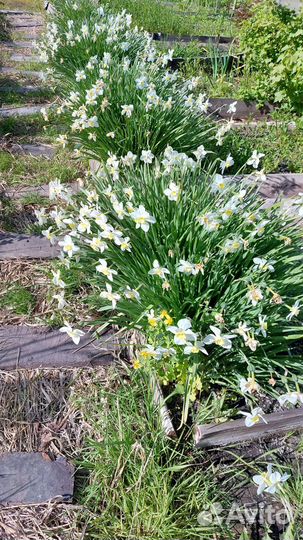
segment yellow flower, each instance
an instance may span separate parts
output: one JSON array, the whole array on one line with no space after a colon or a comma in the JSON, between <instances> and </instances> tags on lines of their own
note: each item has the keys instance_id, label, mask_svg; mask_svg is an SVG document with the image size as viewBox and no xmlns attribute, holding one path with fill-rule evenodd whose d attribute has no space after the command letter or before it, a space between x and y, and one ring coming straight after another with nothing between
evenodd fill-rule
<instances>
[{"instance_id":1,"label":"yellow flower","mask_svg":"<svg viewBox=\"0 0 303 540\"><path fill-rule=\"evenodd\" d=\"M160 315L161 319L165 319L164 324L169 325L169 326L173 324L173 319L166 310L162 310Z\"/></svg>"},{"instance_id":2,"label":"yellow flower","mask_svg":"<svg viewBox=\"0 0 303 540\"><path fill-rule=\"evenodd\" d=\"M141 367L141 363L140 363L139 359L136 359L133 363L133 368L135 369L139 369Z\"/></svg>"}]
</instances>

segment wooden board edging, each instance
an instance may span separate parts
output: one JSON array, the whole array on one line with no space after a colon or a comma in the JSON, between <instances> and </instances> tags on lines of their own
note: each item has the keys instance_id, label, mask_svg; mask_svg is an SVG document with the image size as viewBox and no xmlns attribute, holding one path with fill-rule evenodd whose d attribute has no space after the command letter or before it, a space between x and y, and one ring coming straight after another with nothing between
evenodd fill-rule
<instances>
[{"instance_id":1,"label":"wooden board edging","mask_svg":"<svg viewBox=\"0 0 303 540\"><path fill-rule=\"evenodd\" d=\"M8 371L18 369L31 369L70 368L104 366L112 364L117 353L121 350L122 346L114 332L110 330L105 331L97 341L88 331L81 339L79 345L75 345L69 336L62 332L44 327L35 327L8 325L0 327L0 370Z\"/></svg>"},{"instance_id":2,"label":"wooden board edging","mask_svg":"<svg viewBox=\"0 0 303 540\"><path fill-rule=\"evenodd\" d=\"M278 436L284 433L301 430L303 429L303 407L300 408L287 410L265 415L263 416L267 423L260 420L260 422L251 427L245 427L244 418L219 424L201 425L196 426L194 433L195 446L198 448L209 448L221 446L235 445L244 442L249 442L273 436Z\"/></svg>"}]
</instances>

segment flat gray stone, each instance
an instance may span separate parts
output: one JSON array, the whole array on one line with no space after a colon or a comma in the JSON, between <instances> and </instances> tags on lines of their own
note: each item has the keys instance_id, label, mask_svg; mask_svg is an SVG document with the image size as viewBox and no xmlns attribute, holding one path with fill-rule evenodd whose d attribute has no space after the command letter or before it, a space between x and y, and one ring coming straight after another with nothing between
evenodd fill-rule
<instances>
[{"instance_id":1,"label":"flat gray stone","mask_svg":"<svg viewBox=\"0 0 303 540\"><path fill-rule=\"evenodd\" d=\"M15 75L21 77L36 78L41 79L45 79L46 75L44 72L40 71L24 70L20 70L16 68L5 67L1 67L3 68L0 68L0 75Z\"/></svg>"},{"instance_id":2,"label":"flat gray stone","mask_svg":"<svg viewBox=\"0 0 303 540\"><path fill-rule=\"evenodd\" d=\"M0 108L0 118L5 118L17 116L29 116L35 114L40 113L42 107L47 108L45 109L49 108L49 105L45 104L41 105L30 105L22 107L2 108Z\"/></svg>"},{"instance_id":3,"label":"flat gray stone","mask_svg":"<svg viewBox=\"0 0 303 540\"><path fill-rule=\"evenodd\" d=\"M31 235L0 232L0 260L4 260L19 259L23 258L28 259L52 259L58 256L60 249L56 246L52 246L47 238L41 235Z\"/></svg>"},{"instance_id":4,"label":"flat gray stone","mask_svg":"<svg viewBox=\"0 0 303 540\"><path fill-rule=\"evenodd\" d=\"M33 453L18 452L14 453L5 453L0 456L0 505L7 506L17 504L38 504L47 502L57 498L67 503L72 502L74 486L74 468L66 459L60 456L56 461L52 461L47 454L32 452Z\"/></svg>"},{"instance_id":5,"label":"flat gray stone","mask_svg":"<svg viewBox=\"0 0 303 540\"><path fill-rule=\"evenodd\" d=\"M117 353L121 352L125 339L116 337L112 330L107 330L97 339L87 330L84 336L82 336L79 345L75 345L70 337L58 330L52 330L46 327L33 327L10 325L0 327L0 369L7 371L19 369L83 368L89 368L99 366L107 366L113 364Z\"/></svg>"}]
</instances>

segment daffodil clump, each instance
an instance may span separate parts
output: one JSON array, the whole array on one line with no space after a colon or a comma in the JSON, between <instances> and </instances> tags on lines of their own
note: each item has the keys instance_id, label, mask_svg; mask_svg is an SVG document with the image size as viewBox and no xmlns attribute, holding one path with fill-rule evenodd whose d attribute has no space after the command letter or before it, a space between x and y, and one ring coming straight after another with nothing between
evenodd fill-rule
<instances>
[{"instance_id":1,"label":"daffodil clump","mask_svg":"<svg viewBox=\"0 0 303 540\"><path fill-rule=\"evenodd\" d=\"M117 156L119 159L129 153L140 154L144 151L158 156L162 155L166 147L170 145L179 151L190 153L202 144L216 146L212 141L217 130L206 115L209 103L205 95L198 92L199 77L184 81L179 74L168 69L174 51L163 52L156 50L150 35L131 26L131 16L124 11L113 15L107 7L98 6L92 1L80 0L76 4L68 0L59 5L52 21L48 23L47 30L40 47L41 58L51 66L53 75L58 80L62 101L53 107L53 112L61 117L69 127L69 134L58 139L63 146L69 143L75 146L76 156L80 152L101 161ZM230 128L229 123L220 128L217 134L217 140L221 145L223 135ZM48 112L44 109L43 113L46 119Z\"/></svg>"},{"instance_id":2,"label":"daffodil clump","mask_svg":"<svg viewBox=\"0 0 303 540\"><path fill-rule=\"evenodd\" d=\"M268 208L259 196L253 180L260 174L255 169L248 180L240 181L222 174L222 163L218 173L202 171L201 147L195 151L195 160L168 147L161 161L153 159L151 164L140 156L118 160L116 170L105 164L97 177L91 178L91 186L73 198L64 186L54 182L49 192L58 198L58 205L48 214L43 208L38 215L40 222L48 223L44 233L52 242L60 241L62 274L54 273L54 301L64 310L69 308L62 302L69 285L61 281L66 268L92 290L90 304L99 314L95 324L114 323L122 327L139 329L146 337L146 344L138 352L134 368L155 370L162 382L174 384L193 399L198 391L206 391L226 376L244 376L251 370L261 382L267 380L274 373L283 373L287 368L293 373L302 374L301 362L292 343L302 337L302 232L294 216L279 202ZM301 198L294 202L301 208Z\"/></svg>"}]
</instances>

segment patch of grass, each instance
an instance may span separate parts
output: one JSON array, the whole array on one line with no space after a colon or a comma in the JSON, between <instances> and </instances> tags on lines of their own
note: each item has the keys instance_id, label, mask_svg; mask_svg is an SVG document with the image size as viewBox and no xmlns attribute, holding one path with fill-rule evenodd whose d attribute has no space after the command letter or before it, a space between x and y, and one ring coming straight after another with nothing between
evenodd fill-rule
<instances>
[{"instance_id":1,"label":"patch of grass","mask_svg":"<svg viewBox=\"0 0 303 540\"><path fill-rule=\"evenodd\" d=\"M254 149L265 154L262 163L266 173L283 172L303 173L303 119L293 118L287 116L279 115L275 125L267 125L262 122L257 126L243 125L242 129L233 130L227 137L222 148L222 154L226 156L230 152L236 162L233 170L237 170L251 155Z\"/></svg>"},{"instance_id":2,"label":"patch of grass","mask_svg":"<svg viewBox=\"0 0 303 540\"><path fill-rule=\"evenodd\" d=\"M151 32L159 32L180 35L235 35L237 32L236 26L229 13L225 8L218 10L214 14L214 6L206 6L197 1L192 3L188 6L181 2L176 2L176 6L166 5L155 0L122 0L110 0L109 4L111 8L118 11L122 8L133 15L133 23Z\"/></svg>"},{"instance_id":3,"label":"patch of grass","mask_svg":"<svg viewBox=\"0 0 303 540\"><path fill-rule=\"evenodd\" d=\"M33 11L42 12L43 10L43 4L42 0L2 0L2 5L1 9L16 10L20 10Z\"/></svg>"},{"instance_id":4,"label":"patch of grass","mask_svg":"<svg viewBox=\"0 0 303 540\"><path fill-rule=\"evenodd\" d=\"M31 142L33 139L41 141L50 141L59 134L66 131L65 125L58 123L58 118L50 119L48 123L46 124L41 114L35 114L23 117L11 117L0 119L0 137L9 136L10 140L18 137L22 137L24 142Z\"/></svg>"},{"instance_id":5,"label":"patch of grass","mask_svg":"<svg viewBox=\"0 0 303 540\"><path fill-rule=\"evenodd\" d=\"M16 92L13 88L6 91L0 91L0 102L4 108L7 104L8 105L18 106L26 104L40 104L45 103L50 101L54 94L51 90L43 89L29 93L24 94Z\"/></svg>"},{"instance_id":6,"label":"patch of grass","mask_svg":"<svg viewBox=\"0 0 303 540\"><path fill-rule=\"evenodd\" d=\"M120 376L114 373L111 385L106 389L98 381L90 387L89 397L86 392L76 398L76 406L81 409L88 424L93 426L95 432L85 446L80 467L89 472L89 484L80 496L80 501L89 510L85 517L88 522L87 537L102 540L114 539L125 540L175 540L187 540L215 538L225 540L233 537L232 531L221 529L216 523L203 527L197 522L198 513L220 499L223 505L228 504L228 496L216 484L216 470L206 470L202 473L196 465L192 453L186 454L188 449L186 444L170 443L165 437L160 426L158 410L153 401L150 387L146 379L137 373L129 380L128 376Z\"/></svg>"},{"instance_id":7,"label":"patch of grass","mask_svg":"<svg viewBox=\"0 0 303 540\"><path fill-rule=\"evenodd\" d=\"M8 186L13 186L21 184L31 186L44 184L59 177L62 182L71 182L77 178L83 171L80 166L78 161L74 160L67 151L60 150L51 160L43 157L35 157L23 155L15 156L6 152L0 151L0 163L1 181Z\"/></svg>"},{"instance_id":8,"label":"patch of grass","mask_svg":"<svg viewBox=\"0 0 303 540\"><path fill-rule=\"evenodd\" d=\"M29 315L34 308L35 304L35 298L29 289L22 286L23 285L15 284L4 294L0 298L0 309L7 308L14 311L18 315Z\"/></svg>"}]
</instances>

